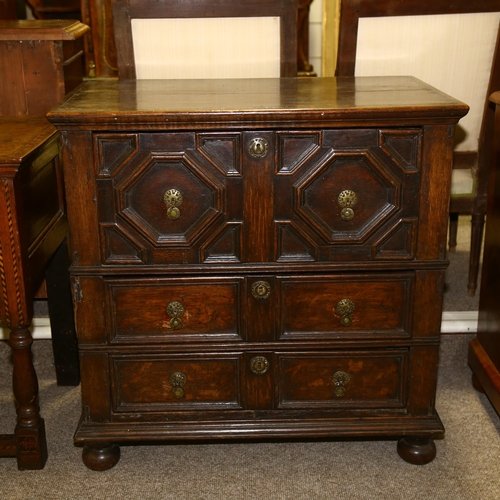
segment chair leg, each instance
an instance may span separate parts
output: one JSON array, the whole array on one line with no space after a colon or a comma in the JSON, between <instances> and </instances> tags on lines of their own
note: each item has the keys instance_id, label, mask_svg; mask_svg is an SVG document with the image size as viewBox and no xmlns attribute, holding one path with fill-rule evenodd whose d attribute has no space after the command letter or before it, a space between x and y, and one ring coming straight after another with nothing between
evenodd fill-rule
<instances>
[{"instance_id":1,"label":"chair leg","mask_svg":"<svg viewBox=\"0 0 500 500\"><path fill-rule=\"evenodd\" d=\"M457 241L458 223L459 213L450 213L449 216L449 251L452 252L456 251Z\"/></svg>"},{"instance_id":2,"label":"chair leg","mask_svg":"<svg viewBox=\"0 0 500 500\"><path fill-rule=\"evenodd\" d=\"M474 296L476 291L479 272L479 266L481 254L482 241L485 218L485 214L473 214L471 221L471 238L470 255L469 266L468 289L468 296Z\"/></svg>"},{"instance_id":3,"label":"chair leg","mask_svg":"<svg viewBox=\"0 0 500 500\"><path fill-rule=\"evenodd\" d=\"M46 275L48 306L51 325L52 341L56 371L57 384L63 386L77 386L80 382L78 345L74 321L74 316L68 267L68 252L66 243L63 243L55 253L47 269Z\"/></svg>"}]
</instances>

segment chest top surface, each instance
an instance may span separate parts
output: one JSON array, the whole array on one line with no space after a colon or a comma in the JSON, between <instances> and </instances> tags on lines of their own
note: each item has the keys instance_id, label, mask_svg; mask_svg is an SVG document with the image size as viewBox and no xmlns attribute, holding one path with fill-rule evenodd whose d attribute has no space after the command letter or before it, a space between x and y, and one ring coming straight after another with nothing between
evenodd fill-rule
<instances>
[{"instance_id":1,"label":"chest top surface","mask_svg":"<svg viewBox=\"0 0 500 500\"><path fill-rule=\"evenodd\" d=\"M255 127L311 126L311 121L320 126L352 126L372 120L395 125L425 122L455 123L469 110L466 105L413 77L364 77L360 78L303 78L200 80L103 80L86 82L48 114L49 120L63 129L77 127L100 129L123 128L174 129L189 123L189 128L225 128L230 126L234 128Z\"/></svg>"}]
</instances>

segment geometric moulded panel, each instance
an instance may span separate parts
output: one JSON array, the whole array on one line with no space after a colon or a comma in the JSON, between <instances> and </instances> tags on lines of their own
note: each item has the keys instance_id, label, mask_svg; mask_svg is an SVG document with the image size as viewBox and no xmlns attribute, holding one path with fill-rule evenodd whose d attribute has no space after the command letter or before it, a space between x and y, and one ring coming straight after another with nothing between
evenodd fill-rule
<instances>
[{"instance_id":1,"label":"geometric moulded panel","mask_svg":"<svg viewBox=\"0 0 500 500\"><path fill-rule=\"evenodd\" d=\"M211 238L201 249L201 262L209 263L226 262L231 262L235 263L240 262L241 254L241 223L229 223L225 225L224 229Z\"/></svg>"},{"instance_id":2,"label":"geometric moulded panel","mask_svg":"<svg viewBox=\"0 0 500 500\"><path fill-rule=\"evenodd\" d=\"M122 165L129 160L133 153L137 152L138 134L122 134L115 136L108 134L101 135L97 134L94 137L94 147L99 160L98 163L100 167L99 172L99 176L110 176Z\"/></svg>"},{"instance_id":3,"label":"geometric moulded panel","mask_svg":"<svg viewBox=\"0 0 500 500\"><path fill-rule=\"evenodd\" d=\"M295 171L320 148L320 133L279 133L279 152L278 156L279 160L278 171L279 174L290 174Z\"/></svg>"},{"instance_id":4,"label":"geometric moulded panel","mask_svg":"<svg viewBox=\"0 0 500 500\"><path fill-rule=\"evenodd\" d=\"M277 225L277 248L278 250L277 261L316 261L317 250L314 244L308 240L295 228L289 223L281 223Z\"/></svg>"},{"instance_id":5,"label":"geometric moulded panel","mask_svg":"<svg viewBox=\"0 0 500 500\"><path fill-rule=\"evenodd\" d=\"M412 220L400 220L397 225L390 229L373 247L373 258L378 259L405 259L410 260L415 258L416 242L416 232L417 219Z\"/></svg>"},{"instance_id":6,"label":"geometric moulded panel","mask_svg":"<svg viewBox=\"0 0 500 500\"><path fill-rule=\"evenodd\" d=\"M214 221L217 216L221 214L224 188L215 178L197 164L197 160L190 155L165 155L155 154L150 156L140 165L117 187L119 191L119 213L139 232L155 246L166 244L183 245L189 244Z\"/></svg>"},{"instance_id":7,"label":"geometric moulded panel","mask_svg":"<svg viewBox=\"0 0 500 500\"><path fill-rule=\"evenodd\" d=\"M379 139L381 148L402 171L409 173L419 171L420 161L420 157L421 135L420 131L409 130L381 130Z\"/></svg>"},{"instance_id":8,"label":"geometric moulded panel","mask_svg":"<svg viewBox=\"0 0 500 500\"><path fill-rule=\"evenodd\" d=\"M222 173L226 175L237 176L241 174L240 136L240 134L220 134L216 133L204 134L197 134L197 146L199 151Z\"/></svg>"},{"instance_id":9,"label":"geometric moulded panel","mask_svg":"<svg viewBox=\"0 0 500 500\"><path fill-rule=\"evenodd\" d=\"M107 225L101 224L102 238L104 244L102 249L103 253L103 262L107 264L143 264L143 253L144 251L139 244L131 239L130 235L124 234L118 226L114 225Z\"/></svg>"},{"instance_id":10,"label":"geometric moulded panel","mask_svg":"<svg viewBox=\"0 0 500 500\"><path fill-rule=\"evenodd\" d=\"M402 175L392 162L385 161L367 149L363 151L343 151L321 160L294 184L296 210L306 224L315 229L327 243L342 242L362 242L396 211L400 208L400 195L402 184Z\"/></svg>"}]
</instances>

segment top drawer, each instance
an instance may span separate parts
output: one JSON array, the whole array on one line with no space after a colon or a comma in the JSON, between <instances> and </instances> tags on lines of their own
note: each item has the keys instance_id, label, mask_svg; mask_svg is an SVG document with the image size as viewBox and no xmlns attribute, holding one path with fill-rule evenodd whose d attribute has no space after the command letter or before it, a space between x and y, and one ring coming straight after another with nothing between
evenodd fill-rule
<instances>
[{"instance_id":1,"label":"top drawer","mask_svg":"<svg viewBox=\"0 0 500 500\"><path fill-rule=\"evenodd\" d=\"M102 260L104 264L173 264L257 262L306 262L358 260L414 260L418 225L418 195L420 187L420 156L422 133L418 128L406 129L368 129L301 131L203 132L94 134L94 151L98 167L96 174Z\"/></svg>"}]
</instances>

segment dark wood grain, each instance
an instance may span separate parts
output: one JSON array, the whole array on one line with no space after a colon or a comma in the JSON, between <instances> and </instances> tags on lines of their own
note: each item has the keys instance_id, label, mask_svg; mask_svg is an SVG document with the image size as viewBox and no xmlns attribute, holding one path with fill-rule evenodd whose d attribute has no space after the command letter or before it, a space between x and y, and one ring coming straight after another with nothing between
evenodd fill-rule
<instances>
[{"instance_id":1,"label":"dark wood grain","mask_svg":"<svg viewBox=\"0 0 500 500\"><path fill-rule=\"evenodd\" d=\"M58 103L69 92L81 83L84 74L83 63L83 36L89 27L75 20L66 21L20 20L18 21L0 21L0 92L9 98L0 100L0 115L43 115Z\"/></svg>"},{"instance_id":2,"label":"dark wood grain","mask_svg":"<svg viewBox=\"0 0 500 500\"><path fill-rule=\"evenodd\" d=\"M51 122L69 129L86 127L90 130L98 124L101 129L127 130L133 122L135 131L142 128L164 130L174 129L187 122L190 129L207 128L207 123L213 123L211 129L236 129L269 127L276 128L311 128L311 118L316 128L326 125L338 127L357 126L372 126L383 113L386 124L396 126L404 122L407 126L420 123L425 115L430 123L457 121L469 110L467 106L412 77L379 77L355 79L350 77L338 79L333 78L301 79L296 78L233 80L115 80L86 81L72 97L49 112L48 116ZM428 116L432 108L432 116Z\"/></svg>"},{"instance_id":3,"label":"dark wood grain","mask_svg":"<svg viewBox=\"0 0 500 500\"><path fill-rule=\"evenodd\" d=\"M447 197L450 182L453 127L468 107L413 78L380 78L159 81L97 81L87 82L48 115L61 131L71 237L72 275L82 367L82 416L74 443L84 447L82 459L91 470L111 469L119 458L118 443L165 442L182 439L372 436L403 438L398 449L405 461L423 464L433 459L433 438L444 431L434 406L445 261ZM183 192L178 217L171 219L162 196L172 187ZM355 191L354 218L342 218L341 192ZM174 328L168 306L173 300L184 307ZM186 378L174 392L173 375ZM353 309L342 313L341 301ZM253 148L255 138L264 147Z\"/></svg>"},{"instance_id":4,"label":"dark wood grain","mask_svg":"<svg viewBox=\"0 0 500 500\"><path fill-rule=\"evenodd\" d=\"M31 346L33 341L29 328L33 314L33 300L36 291L41 285L49 260L66 236L66 222L62 197L62 183L59 162L58 134L53 126L43 117L0 117L0 196L2 207L0 214L0 280L1 284L0 303L0 322L11 330L9 344L13 353L13 390L17 405L17 422L13 436L8 436L0 441L0 455L17 457L18 469L42 469L47 459L47 447L44 424L38 403L38 380L32 361ZM46 202L40 195L43 191L50 196L50 202Z\"/></svg>"},{"instance_id":5,"label":"dark wood grain","mask_svg":"<svg viewBox=\"0 0 500 500\"><path fill-rule=\"evenodd\" d=\"M96 77L104 78L117 77L118 75L117 59L111 0L80 0L81 14L81 21L89 26L91 30L87 36L85 42L85 57L87 70L86 75L91 78Z\"/></svg>"},{"instance_id":6,"label":"dark wood grain","mask_svg":"<svg viewBox=\"0 0 500 500\"><path fill-rule=\"evenodd\" d=\"M299 75L312 76L316 76L313 70L313 66L309 62L309 19L310 7L313 0L299 0L298 8L297 31L298 35L297 46L297 67Z\"/></svg>"},{"instance_id":7,"label":"dark wood grain","mask_svg":"<svg viewBox=\"0 0 500 500\"><path fill-rule=\"evenodd\" d=\"M500 244L499 240L500 228L500 92L495 92L491 97L491 101L495 106L495 120L494 153L490 177L487 218L479 307L478 332L476 338L470 343L469 352L469 364L477 380L488 396L497 412L500 412L500 345L498 341L500 329L499 299L500 295Z\"/></svg>"}]
</instances>

